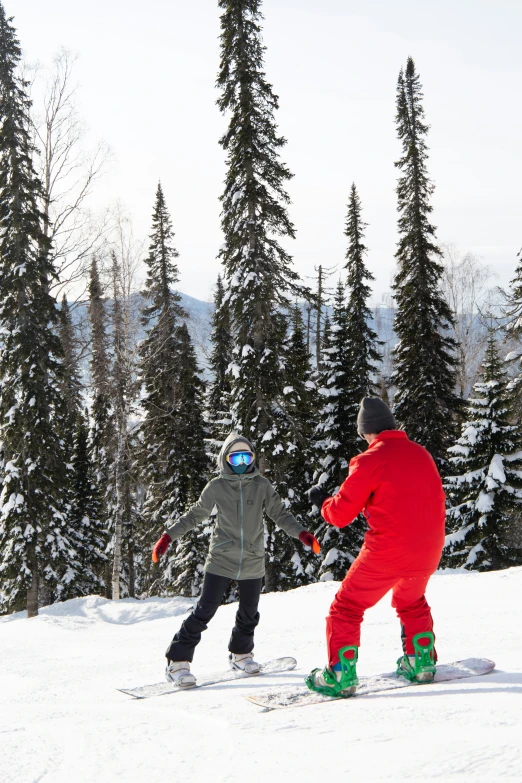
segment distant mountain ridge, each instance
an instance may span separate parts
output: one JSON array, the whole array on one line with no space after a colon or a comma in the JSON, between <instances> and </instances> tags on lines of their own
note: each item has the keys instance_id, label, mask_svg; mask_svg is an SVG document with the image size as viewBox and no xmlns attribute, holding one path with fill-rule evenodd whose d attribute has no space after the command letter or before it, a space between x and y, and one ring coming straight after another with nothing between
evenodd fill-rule
<instances>
[{"instance_id":1,"label":"distant mountain ridge","mask_svg":"<svg viewBox=\"0 0 522 783\"><path fill-rule=\"evenodd\" d=\"M214 307L213 302L204 301L178 291L181 300L180 304L188 314L187 325L191 338L194 344L202 373L205 378L210 378L208 362L212 348L211 343L211 324ZM377 307L373 312L371 323L379 338L385 344L387 353L396 342L396 337L393 331L393 324L394 312L392 308L384 307ZM145 338L145 330L140 321L140 311L144 305L145 299L139 291L131 295L131 318L133 326L133 335L134 343L138 343ZM88 343L90 335L90 328L88 314L88 300L76 304L72 312L74 322L80 332L82 344ZM108 297L105 301L107 315L109 318L112 306L112 299ZM311 354L315 354L315 339L313 331L310 340ZM83 362L82 371L88 373L88 358ZM331 315L331 308L327 307L324 311ZM305 306L303 302L303 317Z\"/></svg>"}]
</instances>

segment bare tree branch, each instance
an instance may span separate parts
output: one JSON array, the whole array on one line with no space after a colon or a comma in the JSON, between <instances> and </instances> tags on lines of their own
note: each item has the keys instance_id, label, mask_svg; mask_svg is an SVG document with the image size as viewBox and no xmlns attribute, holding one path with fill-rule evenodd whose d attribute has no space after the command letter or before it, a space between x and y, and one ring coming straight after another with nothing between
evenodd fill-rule
<instances>
[{"instance_id":1,"label":"bare tree branch","mask_svg":"<svg viewBox=\"0 0 522 783\"><path fill-rule=\"evenodd\" d=\"M466 398L477 377L487 339L487 330L481 317L481 311L487 302L490 291L488 285L494 275L490 267L486 266L472 253L461 254L455 245L449 243L442 246L444 269L442 280L442 289L454 316L454 337L457 343L459 364L457 381L459 396Z\"/></svg>"},{"instance_id":2,"label":"bare tree branch","mask_svg":"<svg viewBox=\"0 0 522 783\"><path fill-rule=\"evenodd\" d=\"M85 295L87 266L93 254L100 253L112 228L112 216L109 210L96 216L89 207L89 200L95 184L106 171L111 160L110 149L103 143L99 143L94 150L86 151L87 127L77 111L76 103L77 87L73 80L76 57L63 48L54 59L52 68L41 75L45 80L42 113L34 119L35 142L40 154L37 161L44 191L42 208L45 230L52 243L52 256L58 276L51 290L58 297L66 290L73 303Z\"/></svg>"}]
</instances>

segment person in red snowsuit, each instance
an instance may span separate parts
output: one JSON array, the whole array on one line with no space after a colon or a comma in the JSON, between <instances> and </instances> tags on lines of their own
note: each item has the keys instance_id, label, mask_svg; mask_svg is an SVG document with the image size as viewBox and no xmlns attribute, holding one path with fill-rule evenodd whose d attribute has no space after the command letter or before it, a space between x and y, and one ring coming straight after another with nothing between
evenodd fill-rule
<instances>
[{"instance_id":1,"label":"person in red snowsuit","mask_svg":"<svg viewBox=\"0 0 522 783\"><path fill-rule=\"evenodd\" d=\"M340 671L339 651L346 646L360 647L360 630L365 610L373 606L391 590L393 603L401 622L404 655L414 660L415 652L413 640L420 633L433 633L433 622L430 609L425 597L427 583L440 562L445 533L445 497L440 476L433 458L422 446L410 440L405 432L395 429L395 420L388 406L379 398L363 398L358 419L358 431L369 443L368 450L351 459L348 476L335 496L330 497L319 487L314 487L310 494L312 502L319 507L324 521L339 528L345 528L363 511L369 528L358 556L351 566L332 604L326 621L328 653L330 672Z\"/></svg>"}]
</instances>

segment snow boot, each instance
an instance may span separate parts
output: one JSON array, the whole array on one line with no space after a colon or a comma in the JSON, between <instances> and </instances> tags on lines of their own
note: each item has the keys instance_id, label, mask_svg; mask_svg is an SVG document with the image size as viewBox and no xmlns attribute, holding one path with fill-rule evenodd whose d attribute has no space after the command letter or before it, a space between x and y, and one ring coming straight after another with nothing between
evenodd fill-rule
<instances>
[{"instance_id":1,"label":"snow boot","mask_svg":"<svg viewBox=\"0 0 522 783\"><path fill-rule=\"evenodd\" d=\"M305 678L305 682L308 688L321 694L333 697L348 697L354 694L359 683L356 671L356 666L358 658L358 648L355 646L347 646L339 649L339 663L334 665L333 670L325 666L324 670L315 669ZM347 657L347 653L351 654L351 657Z\"/></svg>"},{"instance_id":2,"label":"snow boot","mask_svg":"<svg viewBox=\"0 0 522 783\"><path fill-rule=\"evenodd\" d=\"M412 640L415 652L414 656L404 655L397 660L397 675L402 676L413 682L426 683L432 682L436 672L434 644L435 640L433 632L423 632L415 635ZM419 643L422 639L424 644Z\"/></svg>"},{"instance_id":3,"label":"snow boot","mask_svg":"<svg viewBox=\"0 0 522 783\"><path fill-rule=\"evenodd\" d=\"M171 661L166 669L166 679L175 686L181 688L188 688L196 686L196 678L190 671L190 661Z\"/></svg>"},{"instance_id":4,"label":"snow boot","mask_svg":"<svg viewBox=\"0 0 522 783\"><path fill-rule=\"evenodd\" d=\"M249 652L251 653L241 654L229 653L229 661L231 669L243 671L248 674L258 674L260 671L260 664L253 659L253 651Z\"/></svg>"}]
</instances>

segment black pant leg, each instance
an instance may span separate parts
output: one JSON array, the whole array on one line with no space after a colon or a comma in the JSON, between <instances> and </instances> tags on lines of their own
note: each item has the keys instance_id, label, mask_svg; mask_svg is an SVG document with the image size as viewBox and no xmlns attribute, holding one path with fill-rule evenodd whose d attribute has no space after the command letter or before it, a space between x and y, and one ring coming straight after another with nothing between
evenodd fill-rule
<instances>
[{"instance_id":1,"label":"black pant leg","mask_svg":"<svg viewBox=\"0 0 522 783\"><path fill-rule=\"evenodd\" d=\"M206 630L209 622L215 614L231 581L229 578L206 573L203 582L202 593L195 608L191 614L182 624L180 629L175 635L165 654L169 661L192 661L195 648L200 641L202 632Z\"/></svg>"},{"instance_id":2,"label":"black pant leg","mask_svg":"<svg viewBox=\"0 0 522 783\"><path fill-rule=\"evenodd\" d=\"M236 654L245 654L251 652L254 647L254 632L259 622L260 616L258 611L258 607L262 586L263 579L252 579L238 581L239 595L239 607L236 614L235 625L232 632L229 644L229 651Z\"/></svg>"}]
</instances>

